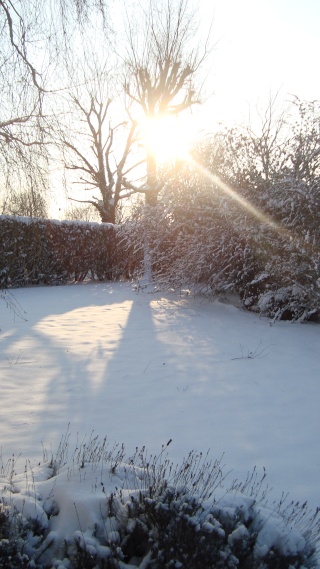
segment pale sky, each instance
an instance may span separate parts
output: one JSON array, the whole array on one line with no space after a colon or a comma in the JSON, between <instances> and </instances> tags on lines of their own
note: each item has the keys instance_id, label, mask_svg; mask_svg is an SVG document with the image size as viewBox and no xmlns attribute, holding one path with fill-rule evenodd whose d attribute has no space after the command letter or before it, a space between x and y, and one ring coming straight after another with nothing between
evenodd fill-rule
<instances>
[{"instance_id":1,"label":"pale sky","mask_svg":"<svg viewBox=\"0 0 320 569\"><path fill-rule=\"evenodd\" d=\"M287 98L292 94L307 100L320 99L320 0L199 0L199 7L202 23L205 27L213 15L213 39L215 46L211 58L211 69L207 82L207 91L213 93L201 112L210 122L218 120L229 121L248 115L248 108L258 104L264 106L270 95L274 96L279 90L281 98Z\"/></svg>"},{"instance_id":2,"label":"pale sky","mask_svg":"<svg viewBox=\"0 0 320 569\"><path fill-rule=\"evenodd\" d=\"M249 115L253 124L256 106L261 111L265 110L270 99L278 93L278 106L295 95L304 100L320 100L320 0L198 0L199 17L202 28L200 37L204 38L213 17L212 40L214 48L204 71L207 100L203 105L193 109L192 114L184 113L185 127L192 135L200 130L211 131L215 130L219 122L230 125L248 121Z\"/></svg>"}]
</instances>

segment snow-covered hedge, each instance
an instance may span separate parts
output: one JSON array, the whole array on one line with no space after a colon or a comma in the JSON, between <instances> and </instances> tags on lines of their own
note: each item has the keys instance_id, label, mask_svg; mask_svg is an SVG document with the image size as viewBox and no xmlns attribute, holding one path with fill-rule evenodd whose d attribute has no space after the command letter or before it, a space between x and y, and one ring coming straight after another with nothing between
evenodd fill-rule
<instances>
[{"instance_id":1,"label":"snow-covered hedge","mask_svg":"<svg viewBox=\"0 0 320 569\"><path fill-rule=\"evenodd\" d=\"M228 485L220 460L211 461L208 455L191 451L181 465L174 466L165 454L168 445L164 445L159 455L149 456L145 449L137 449L133 456L126 458L123 445L115 445L110 449L105 439L101 440L95 436L78 446L68 459L68 434L62 440L57 457L50 462L31 469L28 461L21 473L17 473L17 461L14 457L1 469L0 492L0 567L46 569L131 569L136 566L142 569L235 569L240 567L248 569L307 569L319 567L319 511L311 513L306 505L293 502L286 507L284 498L268 507L268 488L265 482L265 471L260 476L255 469L243 482L234 481Z\"/></svg>"},{"instance_id":2,"label":"snow-covered hedge","mask_svg":"<svg viewBox=\"0 0 320 569\"><path fill-rule=\"evenodd\" d=\"M87 276L110 280L121 277L126 265L126 260L117 242L116 228L109 224L64 221L8 216L0 216L0 284L4 287L12 285L19 286L42 283L49 284L63 283L72 280L82 280Z\"/></svg>"}]
</instances>

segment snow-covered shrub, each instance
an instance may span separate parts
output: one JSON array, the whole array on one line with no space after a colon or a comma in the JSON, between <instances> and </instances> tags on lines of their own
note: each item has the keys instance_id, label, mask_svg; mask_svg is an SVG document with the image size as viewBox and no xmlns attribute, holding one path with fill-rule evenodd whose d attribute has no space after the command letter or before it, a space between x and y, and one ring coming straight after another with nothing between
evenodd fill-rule
<instances>
[{"instance_id":1,"label":"snow-covered shrub","mask_svg":"<svg viewBox=\"0 0 320 569\"><path fill-rule=\"evenodd\" d=\"M42 540L45 532L45 528L35 520L31 519L26 519L21 513L16 510L14 506L10 506L3 501L0 503L0 568L17 569L29 567L33 567L33 558Z\"/></svg>"},{"instance_id":2,"label":"snow-covered shrub","mask_svg":"<svg viewBox=\"0 0 320 569\"><path fill-rule=\"evenodd\" d=\"M151 497L141 494L127 502L127 523L123 539L120 544L122 558L129 563L135 558L139 562L147 561L144 566L159 569L168 569L172 567L200 569L204 567L215 569L244 567L248 568L265 569L315 567L314 550L301 534L288 526L279 516L267 511L261 513L261 505L257 505L254 499L244 498L238 502L204 503L187 488L176 488L168 487L160 494Z\"/></svg>"},{"instance_id":3,"label":"snow-covered shrub","mask_svg":"<svg viewBox=\"0 0 320 569\"><path fill-rule=\"evenodd\" d=\"M317 252L304 249L302 242L292 243L280 237L270 229L266 228L261 230L258 240L255 235L248 236L247 246L244 252L243 263L234 283L234 288L238 293L245 307L251 310L259 312L275 319L308 321L310 320L320 322L320 290L318 285L319 275L319 263L315 261Z\"/></svg>"},{"instance_id":4,"label":"snow-covered shrub","mask_svg":"<svg viewBox=\"0 0 320 569\"><path fill-rule=\"evenodd\" d=\"M180 466L175 467L167 460L162 461L163 452L157 457L148 457L144 450L137 455L140 459L138 470L133 459L130 466L136 469L139 482L134 491L120 489L109 497L109 512L117 521L117 544L114 555L123 569L131 564L147 568L164 569L175 568L210 569L227 568L274 569L317 568L317 544L319 537L318 511L306 523L302 521L307 514L306 504L292 503L287 509L281 501L270 509L266 504L268 488L265 484L265 471L260 477L255 469L242 484L235 480L229 488L226 484L226 479L220 459L211 463L207 456L192 451Z\"/></svg>"},{"instance_id":5,"label":"snow-covered shrub","mask_svg":"<svg viewBox=\"0 0 320 569\"><path fill-rule=\"evenodd\" d=\"M155 208L145 208L140 218L124 225L121 229L129 249L136 254L134 267L143 273L146 247L152 267L152 275L156 286L163 288L179 288L187 286L197 292L219 294L232 290L239 294L245 308L262 312L270 317L320 321L320 106L315 103L303 103L296 101L293 106L296 115L290 124L283 115L273 126L269 114L257 135L249 128L236 127L222 131L200 143L194 151L194 160L178 169L175 175L167 183Z\"/></svg>"},{"instance_id":6,"label":"snow-covered shrub","mask_svg":"<svg viewBox=\"0 0 320 569\"><path fill-rule=\"evenodd\" d=\"M30 473L27 467L22 474L16 473L16 460L2 471L1 483L2 507L0 511L0 567L44 569L131 569L136 566L145 569L210 569L229 568L264 569L316 569L319 565L319 509L311 515L306 505L293 502L286 507L284 498L268 507L268 488L265 484L265 471L260 476L255 469L243 482L235 480L228 485L227 476L223 471L222 459L211 461L209 456L192 450L180 465L175 465L167 458L167 448L171 441L155 456L148 455L145 448L137 449L133 456L125 458L123 445L114 445L110 450L106 440L92 435L89 440L78 445L69 457L69 433L62 438L57 455L50 463L38 466Z\"/></svg>"},{"instance_id":7,"label":"snow-covered shrub","mask_svg":"<svg viewBox=\"0 0 320 569\"><path fill-rule=\"evenodd\" d=\"M302 322L309 321L320 322L320 298L319 294L312 291L297 284L289 287L284 287L273 290L268 290L260 294L257 303L257 307L260 313L270 315L273 319L290 320L298 320Z\"/></svg>"},{"instance_id":8,"label":"snow-covered shrub","mask_svg":"<svg viewBox=\"0 0 320 569\"><path fill-rule=\"evenodd\" d=\"M216 290L219 286L223 290L232 284L235 276L241 268L241 261L245 244L243 237L221 211L227 207L219 194L213 192L211 183L203 183L197 174L188 169L184 178L182 175L168 186L162 195L157 206L145 208L138 220L125 223L121 229L124 244L135 253L134 267L137 275L142 274L145 268L143 264L145 249L147 247L151 262L153 279L157 287L165 289L172 288L178 289L188 285L201 292Z\"/></svg>"},{"instance_id":9,"label":"snow-covered shrub","mask_svg":"<svg viewBox=\"0 0 320 569\"><path fill-rule=\"evenodd\" d=\"M320 106L318 102L301 102L297 98L286 112L277 117L271 105L262 119L260 131L255 133L250 127L236 127L217 134L211 141L200 148L199 159L208 170L217 174L239 199L241 215L238 219L230 211L233 221L244 237L251 259L248 264L248 256L237 278L236 287L246 307L254 310L263 308L270 317L319 320L320 297L319 292L320 256Z\"/></svg>"}]
</instances>

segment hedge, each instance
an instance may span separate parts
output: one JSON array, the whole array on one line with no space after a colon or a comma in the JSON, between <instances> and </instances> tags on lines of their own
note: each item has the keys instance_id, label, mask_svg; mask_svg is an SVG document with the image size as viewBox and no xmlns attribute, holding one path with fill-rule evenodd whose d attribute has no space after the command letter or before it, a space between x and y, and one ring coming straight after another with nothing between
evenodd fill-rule
<instances>
[{"instance_id":1,"label":"hedge","mask_svg":"<svg viewBox=\"0 0 320 569\"><path fill-rule=\"evenodd\" d=\"M91 223L75 221L62 221L1 215L0 220L0 285L4 288L11 286L21 286L33 284L62 284L72 280L81 281L88 277L111 280L121 278L126 272L126 256L118 242L116 226L104 223Z\"/></svg>"}]
</instances>

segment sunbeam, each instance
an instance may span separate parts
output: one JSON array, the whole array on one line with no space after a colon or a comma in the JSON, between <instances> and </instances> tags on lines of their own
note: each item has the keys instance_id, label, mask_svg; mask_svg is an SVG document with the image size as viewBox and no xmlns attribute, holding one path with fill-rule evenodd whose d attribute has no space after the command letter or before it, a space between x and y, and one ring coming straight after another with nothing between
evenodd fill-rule
<instances>
[{"instance_id":1,"label":"sunbeam","mask_svg":"<svg viewBox=\"0 0 320 569\"><path fill-rule=\"evenodd\" d=\"M262 212L248 201L248 200L238 194L238 193L225 183L216 175L212 173L207 169L200 164L190 156L190 161L193 165L197 171L207 178L208 178L224 192L237 202L246 210L253 215L259 220L273 229L283 232L283 230L280 225L275 222L271 217Z\"/></svg>"}]
</instances>

